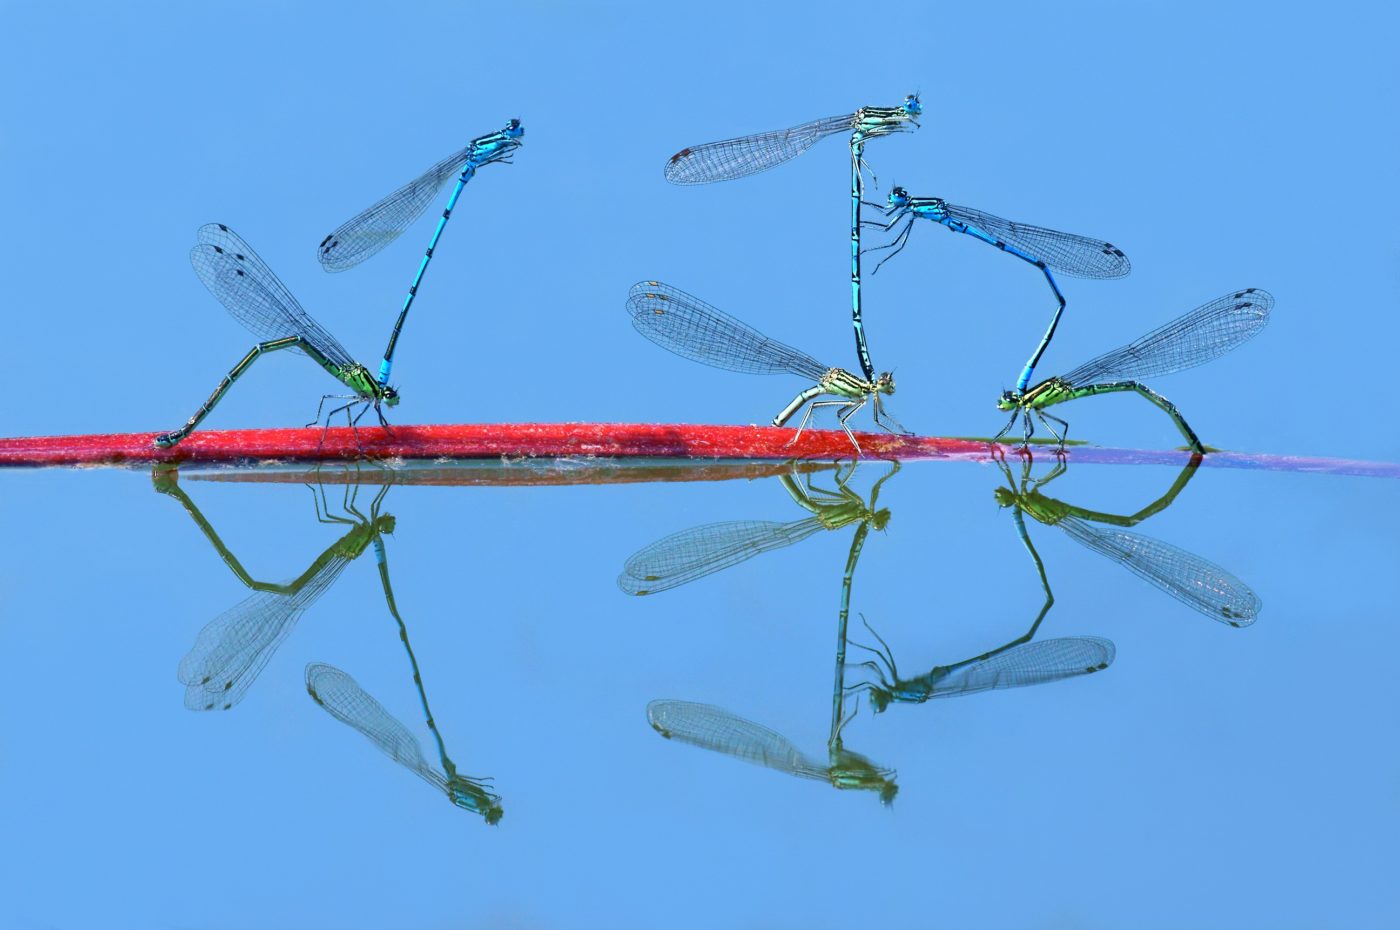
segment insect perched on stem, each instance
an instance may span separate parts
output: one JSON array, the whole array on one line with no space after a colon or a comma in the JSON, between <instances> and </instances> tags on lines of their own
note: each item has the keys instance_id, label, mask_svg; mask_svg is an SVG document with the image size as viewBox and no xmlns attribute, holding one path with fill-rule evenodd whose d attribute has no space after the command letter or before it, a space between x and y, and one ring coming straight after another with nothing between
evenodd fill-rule
<instances>
[{"instance_id":1,"label":"insect perched on stem","mask_svg":"<svg viewBox=\"0 0 1400 930\"><path fill-rule=\"evenodd\" d=\"M1194 310L1127 345L1101 355L1066 374L1043 381L1028 390L1005 391L996 406L1013 414L1006 426L994 437L994 442L1009 431L1019 416L1023 421L1026 444L1033 434L1032 413L1053 433L1063 449L1069 423L1043 411L1048 407L1075 399L1106 393L1134 391L1170 415L1193 452L1204 453L1204 446L1173 404L1139 382L1151 377L1168 374L1198 366L1230 351L1260 332L1275 301L1267 291L1251 288L1229 293ZM1061 426L1063 433L1055 431L1046 420L1053 420Z\"/></svg>"},{"instance_id":2,"label":"insect perched on stem","mask_svg":"<svg viewBox=\"0 0 1400 930\"><path fill-rule=\"evenodd\" d=\"M326 399L344 399L350 402L328 412L326 420L343 411L352 429L372 406L383 426L388 427L380 406L394 407L400 399L396 389L377 381L368 368L357 362L330 333L306 313L274 273L238 235L222 224L207 224L198 231L198 243L190 253L192 265L203 283L231 314L260 340L227 374L207 400L181 428L154 436L154 445L169 449L189 435L262 354L290 348L304 353L354 393L346 395L324 395L310 426L317 424ZM364 403L364 409L352 419L350 409Z\"/></svg>"},{"instance_id":3,"label":"insect perched on stem","mask_svg":"<svg viewBox=\"0 0 1400 930\"><path fill-rule=\"evenodd\" d=\"M887 430L903 432L903 428L885 412L879 395L895 393L894 376L888 371L869 381L842 369L824 366L805 353L771 339L692 295L656 281L643 281L633 286L626 306L636 329L645 337L673 353L718 368L753 374L791 373L818 383L799 394L771 420L774 426L784 426L804 405L808 408L792 441L798 438L817 407L837 406L838 420L859 455L860 447L846 421L869 402L873 402L875 422ZM841 399L814 402L817 397L830 394ZM882 417L894 424L887 426Z\"/></svg>"},{"instance_id":4,"label":"insect perched on stem","mask_svg":"<svg viewBox=\"0 0 1400 930\"><path fill-rule=\"evenodd\" d=\"M1052 339L1067 302L1051 274L1051 269L1078 277L1113 278L1128 275L1131 265L1122 250L1105 241L1012 221L972 208L948 203L940 198L912 197L904 188L895 186L884 208L888 223L870 222L865 225L888 230L904 219L906 224L891 242L865 251L894 250L877 264L872 274L902 250L917 218L927 219L940 224L952 232L965 234L995 247L1041 269L1058 303L1046 332L1018 378L1017 390L1025 390L1036 366ZM879 204L867 203L871 207L881 208Z\"/></svg>"}]
</instances>

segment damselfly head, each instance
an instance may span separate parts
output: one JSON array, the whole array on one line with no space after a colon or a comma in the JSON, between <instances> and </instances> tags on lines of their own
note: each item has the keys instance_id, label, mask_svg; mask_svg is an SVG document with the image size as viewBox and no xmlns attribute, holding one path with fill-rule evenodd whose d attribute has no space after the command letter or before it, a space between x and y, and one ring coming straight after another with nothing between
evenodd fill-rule
<instances>
[{"instance_id":1,"label":"damselfly head","mask_svg":"<svg viewBox=\"0 0 1400 930\"><path fill-rule=\"evenodd\" d=\"M891 516L891 511L887 508L883 508L873 514L871 520L871 524L876 531L885 531Z\"/></svg>"},{"instance_id":2,"label":"damselfly head","mask_svg":"<svg viewBox=\"0 0 1400 930\"><path fill-rule=\"evenodd\" d=\"M376 533L392 535L395 531L396 527L396 517L391 514L382 514L375 522L375 529Z\"/></svg>"},{"instance_id":3,"label":"damselfly head","mask_svg":"<svg viewBox=\"0 0 1400 930\"><path fill-rule=\"evenodd\" d=\"M1013 410L1020 406L1020 393L1016 391L1006 390L1002 394L996 405L999 410L1004 411L1008 411Z\"/></svg>"},{"instance_id":4,"label":"damselfly head","mask_svg":"<svg viewBox=\"0 0 1400 930\"><path fill-rule=\"evenodd\" d=\"M886 710L891 700L892 696L889 690L871 684L867 691L867 696L872 708L872 711L877 714L882 713Z\"/></svg>"},{"instance_id":5,"label":"damselfly head","mask_svg":"<svg viewBox=\"0 0 1400 930\"><path fill-rule=\"evenodd\" d=\"M399 403L399 394L396 388L385 384L382 388L381 401L385 406L394 407Z\"/></svg>"},{"instance_id":6,"label":"damselfly head","mask_svg":"<svg viewBox=\"0 0 1400 930\"><path fill-rule=\"evenodd\" d=\"M450 798L455 806L480 814L490 826L498 823L503 815L503 809L498 796L470 779L455 774L449 781L448 790Z\"/></svg>"},{"instance_id":7,"label":"damselfly head","mask_svg":"<svg viewBox=\"0 0 1400 930\"><path fill-rule=\"evenodd\" d=\"M1013 489L1005 487L998 487L994 492L995 499L999 508L1003 509L1014 505L1016 499L1016 495Z\"/></svg>"},{"instance_id":8,"label":"damselfly head","mask_svg":"<svg viewBox=\"0 0 1400 930\"><path fill-rule=\"evenodd\" d=\"M924 111L917 92L907 96L902 108L912 117L917 117Z\"/></svg>"},{"instance_id":9,"label":"damselfly head","mask_svg":"<svg viewBox=\"0 0 1400 930\"><path fill-rule=\"evenodd\" d=\"M876 393L882 393L891 395L895 393L895 382L892 372L883 372L878 377L874 385L874 389Z\"/></svg>"},{"instance_id":10,"label":"damselfly head","mask_svg":"<svg viewBox=\"0 0 1400 930\"><path fill-rule=\"evenodd\" d=\"M523 135L523 128L519 119L512 118L503 131L510 139L520 139Z\"/></svg>"},{"instance_id":11,"label":"damselfly head","mask_svg":"<svg viewBox=\"0 0 1400 930\"><path fill-rule=\"evenodd\" d=\"M888 205L891 210L896 210L908 206L911 198L906 189L895 185L888 196Z\"/></svg>"}]
</instances>

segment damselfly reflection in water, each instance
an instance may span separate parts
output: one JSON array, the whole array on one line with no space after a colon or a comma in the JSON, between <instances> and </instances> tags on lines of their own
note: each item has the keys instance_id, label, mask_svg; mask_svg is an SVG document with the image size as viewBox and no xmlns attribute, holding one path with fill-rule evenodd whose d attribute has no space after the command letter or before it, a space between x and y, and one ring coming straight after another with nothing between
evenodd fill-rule
<instances>
[{"instance_id":1,"label":"damselfly reflection in water","mask_svg":"<svg viewBox=\"0 0 1400 930\"><path fill-rule=\"evenodd\" d=\"M488 824L497 824L503 815L500 797L489 789L490 778L478 778L459 774L451 760L432 716L416 665L414 678L429 727L436 741L445 775L432 767L424 757L420 743L403 724L391 715L350 676L339 669L323 663L310 663L305 670L306 687L311 698L335 718L361 733L383 752L445 794L456 806L482 815ZM405 628L402 633L404 645L409 648Z\"/></svg>"},{"instance_id":2,"label":"damselfly reflection in water","mask_svg":"<svg viewBox=\"0 0 1400 930\"><path fill-rule=\"evenodd\" d=\"M1135 513L1123 515L1101 512L1074 506L1043 494L1040 489L1066 472L1067 467L1062 460L1040 480L1030 481L1030 458L1025 458L1019 486L1004 461L998 461L1008 484L995 492L998 505L1011 508L1020 533L1026 539L1022 514L1027 514L1044 525L1061 527L1074 541L1120 564L1190 608L1210 618L1239 628L1254 623L1262 602L1248 585L1215 563L1152 538L1108 527L1131 527L1170 506L1193 477L1203 458L1197 453L1187 463L1165 494Z\"/></svg>"},{"instance_id":3,"label":"damselfly reflection in water","mask_svg":"<svg viewBox=\"0 0 1400 930\"><path fill-rule=\"evenodd\" d=\"M887 473L873 483L868 503L847 486L856 468L853 461L844 472L838 465L835 474L836 487L831 489L816 486L809 472L801 483L795 472L777 477L795 504L814 515L799 521L727 521L702 525L672 534L637 551L627 559L616 583L626 593L636 595L655 594L693 581L741 563L758 554L792 545L822 530L838 530L857 523L884 530L890 518L890 510L877 508L881 486L900 469L900 463L893 461Z\"/></svg>"},{"instance_id":4,"label":"damselfly reflection in water","mask_svg":"<svg viewBox=\"0 0 1400 930\"><path fill-rule=\"evenodd\" d=\"M389 485L382 487L371 504L369 517L355 508L358 485L346 485L341 516L334 513L326 503L324 488L311 490L318 522L349 526L343 536L331 544L297 578L283 584L254 580L177 482L177 472L159 468L152 474L156 490L178 500L235 575L255 593L215 618L202 629L190 651L179 664L179 680L186 685L185 705L192 710L227 710L239 703L301 616L337 580L346 567L374 544L388 592L381 534L394 532L395 517L378 512Z\"/></svg>"},{"instance_id":5,"label":"damselfly reflection in water","mask_svg":"<svg viewBox=\"0 0 1400 930\"><path fill-rule=\"evenodd\" d=\"M874 673L874 680L848 686L848 690L866 692L875 713L883 712L891 702L918 704L937 698L962 696L986 691L1043 684L1104 670L1111 664L1117 652L1112 641L1096 636L1073 636L1041 641L1032 641L1055 600L1043 562L1025 530L1019 512L1015 516L1019 539L1034 563L1045 599L1027 633L979 656L933 669L915 678L901 678L891 648L862 615L862 621L879 645L873 647L851 641L857 646L871 653L875 658L858 664Z\"/></svg>"},{"instance_id":6,"label":"damselfly reflection in water","mask_svg":"<svg viewBox=\"0 0 1400 930\"><path fill-rule=\"evenodd\" d=\"M888 520L888 511L878 512L875 508L879 485L897 470L897 465L873 486L869 507L844 486L850 475L838 479L839 492L824 492L826 501L846 517L840 525L857 524L842 577L835 660L835 672L826 764L800 751L791 741L770 729L715 706L688 701L664 700L650 702L646 711L651 724L664 738L675 739L801 777L824 780L839 789L875 790L884 804L891 803L898 790L894 772L845 747L843 732L857 712L858 706L847 715L844 706L850 691L845 682L848 620L854 573L870 529L881 512L880 527ZM683 553L679 561L682 569L672 587L743 560L746 556L724 560L690 558ZM789 493L810 503L815 490L804 496L792 476L782 476ZM816 522L806 534L776 545L788 545L823 526L819 507L805 523ZM675 550L662 545L685 534L678 534L647 549ZM706 570L695 572L686 567L697 564ZM729 535L700 533L701 538ZM714 524L699 531L733 524Z\"/></svg>"},{"instance_id":7,"label":"damselfly reflection in water","mask_svg":"<svg viewBox=\"0 0 1400 930\"><path fill-rule=\"evenodd\" d=\"M306 667L306 686L313 699L337 719L356 729L384 752L444 793L456 806L479 814L494 825L502 816L501 798L488 788L489 779L459 774L429 706L420 668L392 590L383 534L392 534L397 524L393 516L379 511L391 484L381 485L366 515L357 508L358 480L346 481L340 513L332 513L322 484L310 489L318 522L350 525L350 529L294 581L275 585L252 578L176 480L176 471L159 469L152 475L157 490L178 500L238 578L257 592L207 625L180 664L180 679L186 686L186 706L193 710L228 710L240 702L303 612L333 584L345 567L373 546L386 605L395 621L425 720L436 744L443 772L436 771L424 758L419 741L346 673L319 662Z\"/></svg>"}]
</instances>

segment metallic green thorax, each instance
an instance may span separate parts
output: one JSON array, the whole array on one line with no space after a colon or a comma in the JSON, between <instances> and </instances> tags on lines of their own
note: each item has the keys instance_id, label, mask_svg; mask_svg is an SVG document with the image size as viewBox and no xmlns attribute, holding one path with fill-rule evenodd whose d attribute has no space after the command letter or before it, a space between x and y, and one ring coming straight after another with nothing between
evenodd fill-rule
<instances>
[{"instance_id":1,"label":"metallic green thorax","mask_svg":"<svg viewBox=\"0 0 1400 930\"><path fill-rule=\"evenodd\" d=\"M398 403L399 397L395 389L379 383L374 374L363 364L356 364L353 368L346 370L339 369L329 362L320 362L324 368L358 395L369 401L383 403L388 406L394 406Z\"/></svg>"},{"instance_id":2,"label":"metallic green thorax","mask_svg":"<svg viewBox=\"0 0 1400 930\"><path fill-rule=\"evenodd\" d=\"M1008 391L1004 393L997 403L998 410L1008 411L1018 408L1025 410L1038 410L1084 396L1089 396L1090 388L1077 389L1069 383L1059 378L1050 378L1024 392Z\"/></svg>"},{"instance_id":3,"label":"metallic green thorax","mask_svg":"<svg viewBox=\"0 0 1400 930\"><path fill-rule=\"evenodd\" d=\"M1041 413L1045 408L1068 401L1107 393L1132 392L1139 394L1168 415L1186 440L1189 448L1198 454L1206 451L1198 437L1173 404L1163 396L1136 381L1119 381L1076 387L1062 378L1056 377L1042 382L1026 391L1005 391L995 405L1002 411L1020 411L1025 423L1025 436L1028 441L1031 434L1030 413L1035 412L1061 443L1063 448L1068 423L1053 417L1065 430L1064 434L1058 433L1044 421L1048 415ZM997 438L1003 435L1015 421L1015 414Z\"/></svg>"}]
</instances>

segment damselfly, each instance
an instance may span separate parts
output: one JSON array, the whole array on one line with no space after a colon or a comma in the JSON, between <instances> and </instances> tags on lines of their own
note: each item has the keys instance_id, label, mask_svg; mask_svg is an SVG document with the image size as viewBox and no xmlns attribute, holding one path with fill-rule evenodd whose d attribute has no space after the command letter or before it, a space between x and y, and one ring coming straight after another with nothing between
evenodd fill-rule
<instances>
[{"instance_id":1,"label":"damselfly","mask_svg":"<svg viewBox=\"0 0 1400 930\"><path fill-rule=\"evenodd\" d=\"M845 132L852 133L852 144L917 127L916 119L923 111L917 94L912 94L898 107L864 107L853 113L816 120L788 128L684 148L670 158L665 169L665 179L676 184L697 184L736 179L757 173L784 163L800 155L822 138Z\"/></svg>"},{"instance_id":2,"label":"damselfly","mask_svg":"<svg viewBox=\"0 0 1400 930\"><path fill-rule=\"evenodd\" d=\"M687 148L673 155L665 169L666 179L676 184L697 184L743 177L777 166L801 154L822 138L849 131L851 171L851 259L852 317L859 361L866 382L877 380L864 335L860 288L860 245L863 150L867 140L919 127L916 119L923 111L918 95L913 93L898 108L865 107L851 114L812 121L788 129L773 131Z\"/></svg>"},{"instance_id":3,"label":"damselfly","mask_svg":"<svg viewBox=\"0 0 1400 930\"><path fill-rule=\"evenodd\" d=\"M1134 391L1167 413L1195 452L1202 453L1206 449L1173 404L1142 384L1142 380L1195 367L1226 353L1251 338L1264 327L1275 299L1267 292L1252 288L1229 293L1196 309L1125 346L1102 355L1061 376L1052 377L1027 390L1005 391L997 404L998 409L1013 412L1013 416L993 440L998 440L1009 431L1019 417L1023 418L1025 440L1028 445L1033 431L1030 414L1034 413L1064 447L1069 423L1045 412L1045 408L1071 400L1106 393ZM1046 419L1057 422L1064 432L1056 432Z\"/></svg>"},{"instance_id":4,"label":"damselfly","mask_svg":"<svg viewBox=\"0 0 1400 930\"><path fill-rule=\"evenodd\" d=\"M647 705L647 716L651 726L665 738L683 742L792 775L827 782L837 788L877 791L883 803L890 803L897 792L894 771L877 765L861 754L831 745L825 762L804 753L792 742L777 732L712 705L674 700L655 700Z\"/></svg>"},{"instance_id":5,"label":"damselfly","mask_svg":"<svg viewBox=\"0 0 1400 930\"><path fill-rule=\"evenodd\" d=\"M464 149L440 161L422 174L343 224L323 240L318 248L318 258L327 272L338 272L353 267L379 251L395 239L426 210L428 204L454 174L457 180L410 286L381 363L378 380L381 385L388 382L397 340L427 268L463 188L479 168L497 162L510 163L509 156L522 145L523 129L518 119L511 119L504 129L473 139Z\"/></svg>"},{"instance_id":6,"label":"damselfly","mask_svg":"<svg viewBox=\"0 0 1400 930\"><path fill-rule=\"evenodd\" d=\"M627 559L616 583L626 594L647 595L666 591L736 565L756 555L795 544L822 530L838 530L853 524L869 524L882 531L889 521L891 511L877 507L881 485L900 468L898 461L892 462L890 470L873 484L868 503L846 485L854 471L854 462L843 476L838 467L834 491L814 485L809 473L804 487L793 474L778 476L793 502L814 515L805 519L791 522L761 521L724 521L694 527L672 534L639 550Z\"/></svg>"},{"instance_id":7,"label":"damselfly","mask_svg":"<svg viewBox=\"0 0 1400 930\"><path fill-rule=\"evenodd\" d=\"M466 147L444 158L417 177L350 219L324 238L318 248L318 259L327 272L339 272L349 269L375 254L393 241L424 212L437 193L456 175L457 184L434 236L435 243L463 187L480 167L497 162L509 162L509 156L522 145L523 129L519 120L513 118L503 129L471 140Z\"/></svg>"},{"instance_id":8,"label":"damselfly","mask_svg":"<svg viewBox=\"0 0 1400 930\"><path fill-rule=\"evenodd\" d=\"M261 354L290 348L305 354L355 393L347 395L324 395L313 424L317 423L326 399L346 399L350 402L327 413L327 425L334 414L344 411L352 428L372 406L384 426L388 427L380 406L395 406L399 400L398 390L378 382L365 366L355 361L333 336L306 313L274 273L239 236L223 224L208 224L198 231L198 244L190 251L192 265L203 283L236 319L261 340L222 380L208 399L180 429L155 436L154 445L164 448L172 447L190 434ZM365 408L351 420L350 408L363 403Z\"/></svg>"},{"instance_id":9,"label":"damselfly","mask_svg":"<svg viewBox=\"0 0 1400 930\"><path fill-rule=\"evenodd\" d=\"M1013 515L1024 537L1023 512L1044 525L1059 527L1080 544L1120 564L1186 606L1207 617L1237 628L1253 624L1261 607L1261 600L1247 584L1220 566L1194 554L1149 537L1128 532L1121 527L1131 527L1170 506L1195 473L1202 459L1199 453L1188 462L1166 494L1134 514L1122 515L1087 510L1044 495L1040 489L1066 471L1065 463L1060 462L1040 480L1029 482L1029 459L1024 463L1019 488L1005 462L998 462L1008 484L995 492L999 506L1013 508Z\"/></svg>"},{"instance_id":10,"label":"damselfly","mask_svg":"<svg viewBox=\"0 0 1400 930\"><path fill-rule=\"evenodd\" d=\"M791 373L818 383L799 394L773 418L772 426L784 426L803 406L809 406L792 441L796 441L817 407L836 406L839 421L859 455L860 446L846 422L854 413L873 400L875 422L887 431L903 431L902 426L885 412L879 395L895 393L893 374L886 372L873 381L862 379L842 369L824 366L807 354L766 337L745 324L697 298L660 282L648 281L633 285L626 305L635 328L648 339L675 354L719 368L753 374ZM815 398L830 393L841 400L815 402ZM889 419L893 426L887 425L881 417Z\"/></svg>"},{"instance_id":11,"label":"damselfly","mask_svg":"<svg viewBox=\"0 0 1400 930\"><path fill-rule=\"evenodd\" d=\"M175 470L159 469L152 474L156 490L178 500L236 576L257 593L206 626L180 665L180 679L186 686L185 706L193 710L232 709L244 696L303 612L335 582L343 568L372 545L387 607L396 622L428 728L435 739L445 775L439 774L424 761L418 743L396 720L379 718L374 711L383 709L344 673L308 676L308 689L315 680L319 686L311 693L334 715L362 732L383 749L443 791L456 806L479 813L492 824L501 817L500 799L484 786L489 780L460 775L449 756L427 699L423 678L392 589L383 535L395 532L396 519L379 511L391 484L382 485L365 515L356 506L360 481L348 481L341 504L343 515L334 513L327 502L323 484L311 490L318 522L348 525L352 528L295 581L279 585L253 580L179 484ZM239 480L229 472L228 480Z\"/></svg>"},{"instance_id":12,"label":"damselfly","mask_svg":"<svg viewBox=\"0 0 1400 930\"><path fill-rule=\"evenodd\" d=\"M905 225L891 242L865 251L895 249L877 264L872 274L902 250L917 219L922 218L941 224L950 231L971 236L1035 266L1042 271L1058 303L1046 332L1018 379L1017 390L1024 391L1038 362L1052 339L1066 302L1051 273L1051 269L1074 276L1094 278L1115 278L1129 274L1130 264L1124 253L1110 243L1041 227L1010 221L982 211L949 203L939 198L911 197L904 188L895 186L884 209L888 222L865 224L888 230L903 220Z\"/></svg>"},{"instance_id":13,"label":"damselfly","mask_svg":"<svg viewBox=\"0 0 1400 930\"><path fill-rule=\"evenodd\" d=\"M1077 636L1038 641L1018 640L973 658L944 666L936 666L923 675L908 679L900 678L892 653L882 637L867 623L866 627L879 643L879 648L864 647L875 655L877 660L861 663L875 673L876 681L855 686L866 691L875 713L883 712L891 702L917 704L940 698L963 696L987 691L1043 684L1104 670L1112 663L1116 653L1114 643L1101 637Z\"/></svg>"},{"instance_id":14,"label":"damselfly","mask_svg":"<svg viewBox=\"0 0 1400 930\"><path fill-rule=\"evenodd\" d=\"M456 806L482 815L488 824L498 823L503 813L500 798L486 786L490 778L475 778L459 775L443 750L440 754L446 775L429 764L416 737L344 671L324 663L311 663L305 667L305 682L308 693L316 703L338 720L359 732L384 753L423 779L451 799Z\"/></svg>"},{"instance_id":15,"label":"damselfly","mask_svg":"<svg viewBox=\"0 0 1400 930\"><path fill-rule=\"evenodd\" d=\"M178 500L235 575L255 593L215 618L200 631L193 646L179 664L178 678L186 687L185 706L192 710L228 710L240 702L305 611L332 586L349 563L359 558L373 543L383 571L381 534L394 532L395 517L378 513L387 485L376 495L368 516L358 510L348 485L342 508L347 516L334 515L324 503L324 489L312 492L319 522L350 525L350 529L315 559L301 575L289 583L277 584L255 580L244 568L177 482L173 471L158 471L152 476L157 490Z\"/></svg>"},{"instance_id":16,"label":"damselfly","mask_svg":"<svg viewBox=\"0 0 1400 930\"><path fill-rule=\"evenodd\" d=\"M1028 535L1019 511L1013 512L1019 539L1033 561L1045 599L1027 632L997 648L958 663L933 667L928 673L909 679L901 678L890 647L862 615L863 624L880 645L873 647L851 641L855 645L874 655L874 659L859 664L873 672L876 680L849 686L847 690L866 692L875 713L882 713L891 702L918 704L937 698L961 696L985 691L1042 684L1099 671L1110 666L1116 653L1113 643L1100 637L1069 637L1033 642L1044 619L1055 602L1044 564Z\"/></svg>"}]
</instances>

